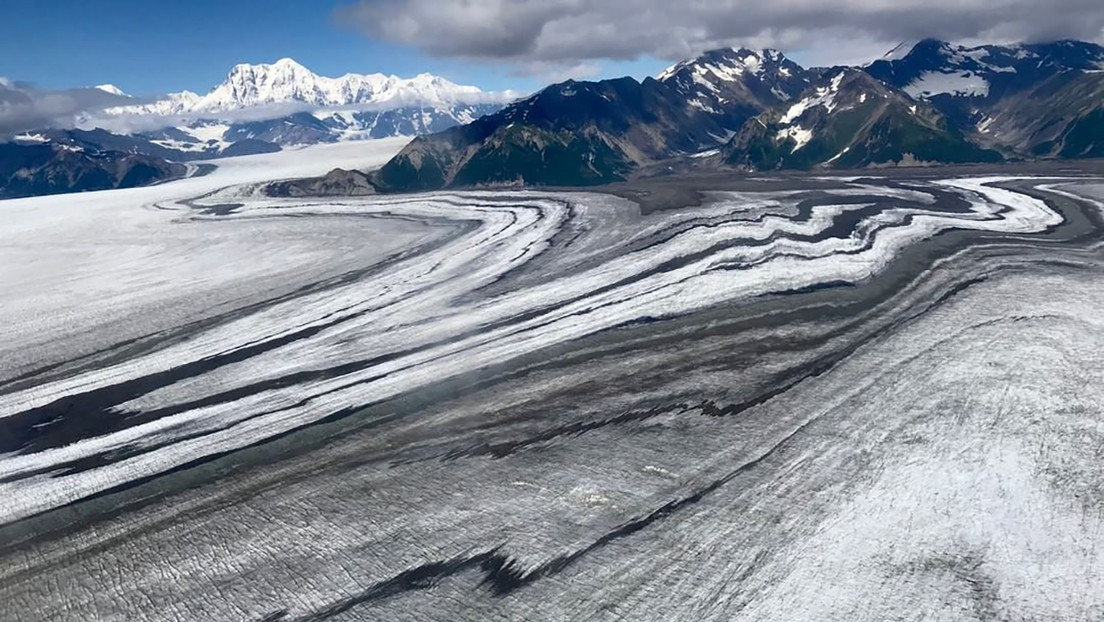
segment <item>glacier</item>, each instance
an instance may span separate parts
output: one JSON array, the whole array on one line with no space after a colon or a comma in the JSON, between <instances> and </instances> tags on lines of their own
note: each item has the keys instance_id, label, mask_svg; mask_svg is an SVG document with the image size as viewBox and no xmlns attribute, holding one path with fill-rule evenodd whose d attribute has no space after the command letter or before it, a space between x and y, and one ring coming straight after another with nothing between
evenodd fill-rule
<instances>
[{"instance_id":1,"label":"glacier","mask_svg":"<svg viewBox=\"0 0 1104 622\"><path fill-rule=\"evenodd\" d=\"M1104 608L1104 561L1099 514L1104 471L1094 459L1104 434L1101 385L1104 183L1098 173L933 171L851 176L661 179L585 191L495 190L359 197L277 198L265 192L269 182L383 164L407 139L316 146L214 161L212 173L150 187L0 202L0 319L7 328L0 366L0 619L484 620L489 619L704 620L1091 619Z\"/></svg>"}]
</instances>

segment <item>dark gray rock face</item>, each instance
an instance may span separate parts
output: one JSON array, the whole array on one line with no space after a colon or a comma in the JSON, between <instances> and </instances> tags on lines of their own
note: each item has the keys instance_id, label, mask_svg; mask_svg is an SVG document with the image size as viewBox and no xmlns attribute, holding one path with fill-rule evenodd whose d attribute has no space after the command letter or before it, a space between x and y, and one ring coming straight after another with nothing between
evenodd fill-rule
<instances>
[{"instance_id":1,"label":"dark gray rock face","mask_svg":"<svg viewBox=\"0 0 1104 622\"><path fill-rule=\"evenodd\" d=\"M457 186L517 184L552 185L593 185L622 179L639 166L678 154L692 153L716 144L727 132L707 113L687 104L683 96L661 81L649 78L641 82L628 78L593 82L569 81L554 85L475 122L434 135L418 137L380 171L375 179L380 187L389 190L423 190Z\"/></svg>"},{"instance_id":2,"label":"dark gray rock face","mask_svg":"<svg viewBox=\"0 0 1104 622\"><path fill-rule=\"evenodd\" d=\"M28 145L4 142L0 147L0 198L11 198L40 195L134 187L181 176L185 173L185 166L153 156L112 151L94 151L54 144Z\"/></svg>"},{"instance_id":3,"label":"dark gray rock face","mask_svg":"<svg viewBox=\"0 0 1104 622\"><path fill-rule=\"evenodd\" d=\"M377 191L368 174L360 171L342 169L338 168L322 177L278 182L267 186L265 190L269 196L282 197L328 196L361 196L375 194Z\"/></svg>"}]
</instances>

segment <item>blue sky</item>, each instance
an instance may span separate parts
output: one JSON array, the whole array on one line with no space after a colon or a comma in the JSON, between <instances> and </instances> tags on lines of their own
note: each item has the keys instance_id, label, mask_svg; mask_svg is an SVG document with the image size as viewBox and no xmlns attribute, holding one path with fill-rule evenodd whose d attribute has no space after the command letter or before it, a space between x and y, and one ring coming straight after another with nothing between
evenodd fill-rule
<instances>
[{"instance_id":1,"label":"blue sky","mask_svg":"<svg viewBox=\"0 0 1104 622\"><path fill-rule=\"evenodd\" d=\"M56 88L112 83L134 94L151 94L184 89L205 92L223 79L231 66L239 62L260 63L290 56L319 74L334 76L349 72L380 72L408 76L428 71L460 83L473 84L489 90L515 89L527 91L537 88L554 76L518 76L515 66L431 57L413 48L373 40L359 31L336 24L333 11L339 0L298 1L292 0L3 0L0 10L5 25L0 38L0 76ZM638 77L657 73L667 62L648 59L629 62L600 62L595 77L630 75Z\"/></svg>"}]
</instances>

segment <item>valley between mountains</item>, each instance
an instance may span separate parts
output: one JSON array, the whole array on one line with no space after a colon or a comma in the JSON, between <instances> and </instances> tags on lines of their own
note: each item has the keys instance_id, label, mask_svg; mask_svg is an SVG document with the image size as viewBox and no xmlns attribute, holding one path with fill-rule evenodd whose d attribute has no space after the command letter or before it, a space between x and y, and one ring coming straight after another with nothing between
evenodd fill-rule
<instances>
[{"instance_id":1,"label":"valley between mountains","mask_svg":"<svg viewBox=\"0 0 1104 622\"><path fill-rule=\"evenodd\" d=\"M1104 461L1104 359L1104 171L1096 161L961 168L733 175L709 170L589 188L448 190L421 194L279 197L271 190L338 168L371 172L425 142L394 138L224 159L205 175L139 188L5 201L0 243L0 319L7 328L0 361L0 620L888 620L1092 620L1104 615ZM846 72L820 86L841 106L865 92L867 78Z\"/></svg>"},{"instance_id":2,"label":"valley between mountains","mask_svg":"<svg viewBox=\"0 0 1104 622\"><path fill-rule=\"evenodd\" d=\"M323 144L401 136L418 137L376 173L341 170L311 187L285 189L291 195L391 193L478 187L589 186L646 177L708 171L843 170L1098 158L1104 156L1104 46L1084 41L968 46L929 39L905 44L860 67L803 67L776 50L716 49L673 65L655 77L560 82L525 96L513 91L487 92L428 74L407 78L377 74L317 75L288 57L271 64L236 64L222 81L204 95L185 91L154 98L136 98L109 84L89 89L102 104L70 124L30 129L0 142L0 198L139 186L202 172L188 163ZM18 87L0 83L0 101L28 97Z\"/></svg>"}]
</instances>

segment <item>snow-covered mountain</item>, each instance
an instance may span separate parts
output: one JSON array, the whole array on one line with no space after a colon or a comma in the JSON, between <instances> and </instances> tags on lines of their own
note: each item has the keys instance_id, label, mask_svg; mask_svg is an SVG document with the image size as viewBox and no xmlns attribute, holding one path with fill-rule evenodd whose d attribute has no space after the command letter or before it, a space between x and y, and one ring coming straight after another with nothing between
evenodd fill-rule
<instances>
[{"instance_id":1,"label":"snow-covered mountain","mask_svg":"<svg viewBox=\"0 0 1104 622\"><path fill-rule=\"evenodd\" d=\"M1076 41L1062 41L1040 44L988 45L969 47L932 39L902 44L865 68L873 76L918 98L930 99L940 95L976 98L999 98L1016 91L1025 89L1037 82L1064 71L1093 71L1104 69L1104 48L1096 44Z\"/></svg>"},{"instance_id":2,"label":"snow-covered mountain","mask_svg":"<svg viewBox=\"0 0 1104 622\"><path fill-rule=\"evenodd\" d=\"M197 103L201 100L201 96L193 92L185 90L180 92L170 93L152 102L141 104L133 104L108 108L104 112L109 115L117 116L130 115L170 116L185 115L192 111Z\"/></svg>"},{"instance_id":3,"label":"snow-covered mountain","mask_svg":"<svg viewBox=\"0 0 1104 622\"><path fill-rule=\"evenodd\" d=\"M661 73L657 79L684 97L689 104L707 114L730 132L738 130L747 119L769 108L790 100L809 86L810 73L775 50L759 50L724 48L706 52L698 57L675 64Z\"/></svg>"},{"instance_id":4,"label":"snow-covered mountain","mask_svg":"<svg viewBox=\"0 0 1104 622\"><path fill-rule=\"evenodd\" d=\"M965 46L930 39L912 43L904 43L864 68L869 74L917 99L926 100L962 127L975 132L979 141L1002 149L1039 156L1084 157L1104 154L1104 141L1100 135L1100 119L1104 117L1104 47L1093 43L1067 40L1033 44Z\"/></svg>"},{"instance_id":5,"label":"snow-covered mountain","mask_svg":"<svg viewBox=\"0 0 1104 622\"><path fill-rule=\"evenodd\" d=\"M750 170L765 170L781 168L856 168L897 163L938 163L998 161L1000 154L975 147L929 103L916 100L855 68L836 68L825 72L811 87L791 104L768 111L747 122L741 130L720 152L724 161Z\"/></svg>"},{"instance_id":6,"label":"snow-covered mountain","mask_svg":"<svg viewBox=\"0 0 1104 622\"><path fill-rule=\"evenodd\" d=\"M235 66L224 80L205 95L183 91L152 101L133 98L111 84L80 90L108 107L72 129L38 129L15 136L19 147L46 145L56 150L150 156L170 163L274 151L286 146L421 134L369 182L387 190L417 190L504 183L575 185L602 183L652 171L730 165L750 169L863 167L914 163L987 162L1003 158L1104 157L1104 47L1077 41L969 47L932 40L904 43L881 58L860 68L805 69L773 50L721 49L675 64L655 78L560 83L504 105L513 93L488 93L426 74L407 79L379 74L322 77L287 58L272 64ZM0 79L14 101L32 97ZM341 183L369 183L358 177Z\"/></svg>"},{"instance_id":7,"label":"snow-covered mountain","mask_svg":"<svg viewBox=\"0 0 1104 622\"><path fill-rule=\"evenodd\" d=\"M723 48L675 64L657 76L640 82L628 77L591 82L571 80L554 85L465 126L416 139L382 169L374 180L381 188L395 190L425 190L468 185L514 183L562 185L586 185L619 180L635 171L670 159L717 152L751 118L784 103L791 102L808 89L813 72L809 72L776 51Z\"/></svg>"},{"instance_id":8,"label":"snow-covered mountain","mask_svg":"<svg viewBox=\"0 0 1104 622\"><path fill-rule=\"evenodd\" d=\"M236 64L224 80L204 95L188 91L174 92L152 101L137 101L107 108L101 114L89 116L79 129L105 128L132 138L150 140L149 150L170 149L177 158L215 157L240 151L230 146L240 141L250 141L249 152L268 144L265 148L430 133L468 122L497 110L517 95L512 92L485 92L474 86L459 85L427 72L408 79L392 75L351 73L335 78L318 75L291 59L285 58L271 64ZM114 94L123 93L115 86L96 87Z\"/></svg>"},{"instance_id":9,"label":"snow-covered mountain","mask_svg":"<svg viewBox=\"0 0 1104 622\"><path fill-rule=\"evenodd\" d=\"M285 58L271 64L239 64L232 68L226 79L204 96L186 91L171 94L152 103L108 109L110 114L198 115L206 116L274 105L296 105L311 109L373 106L381 109L404 107L423 107L439 110L461 105L484 104L503 104L516 96L512 92L498 93L485 92L474 86L458 85L438 76L423 74L407 79L392 75L351 73L335 78L318 75L291 59Z\"/></svg>"},{"instance_id":10,"label":"snow-covered mountain","mask_svg":"<svg viewBox=\"0 0 1104 622\"><path fill-rule=\"evenodd\" d=\"M112 84L101 84L94 87L95 88L110 94L122 97L131 97L130 95L123 91L118 87Z\"/></svg>"},{"instance_id":11,"label":"snow-covered mountain","mask_svg":"<svg viewBox=\"0 0 1104 622\"><path fill-rule=\"evenodd\" d=\"M930 98L940 95L975 97L1000 97L1063 71L1094 71L1104 69L1104 48L1092 43L1076 41L1061 41L1039 44L991 45L969 47L932 39L901 44L879 59L865 66L867 72L890 85L904 90L913 97Z\"/></svg>"}]
</instances>

